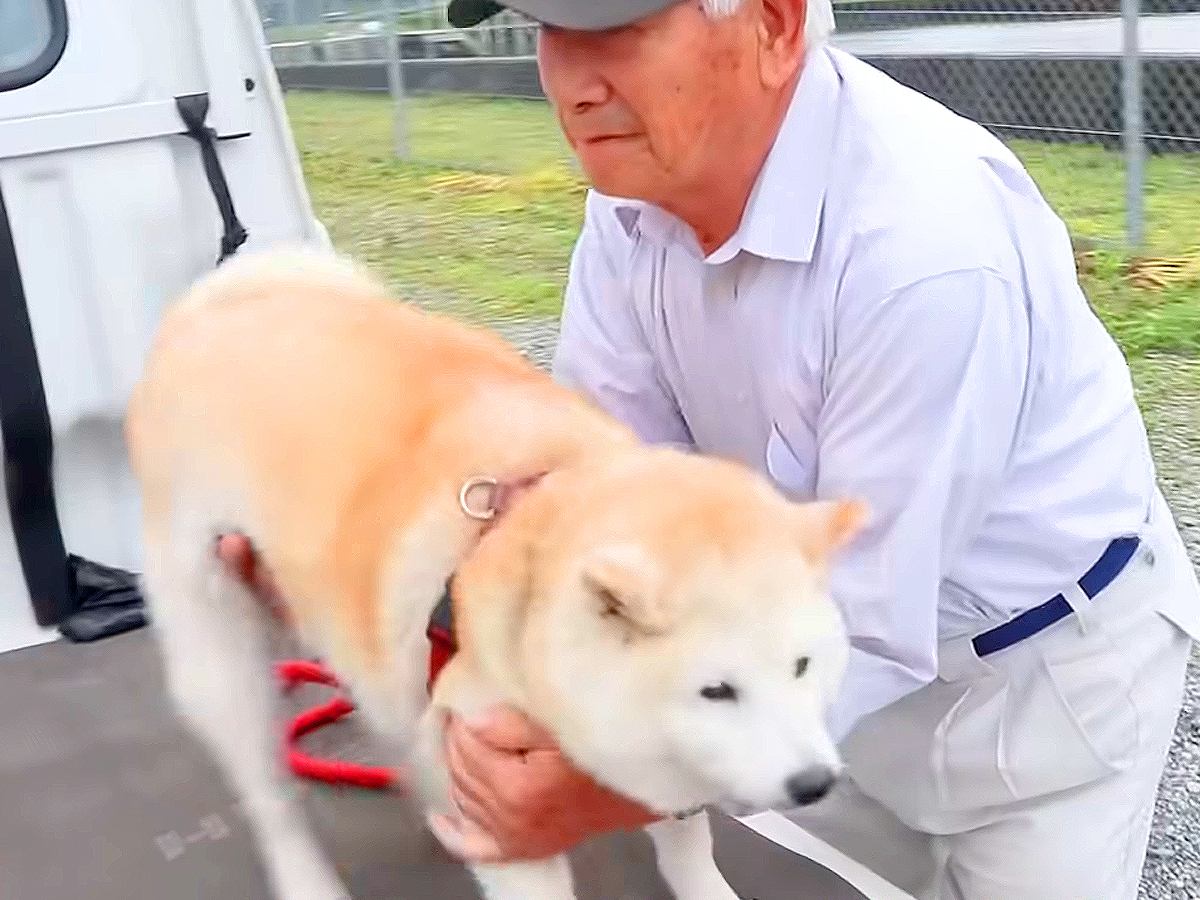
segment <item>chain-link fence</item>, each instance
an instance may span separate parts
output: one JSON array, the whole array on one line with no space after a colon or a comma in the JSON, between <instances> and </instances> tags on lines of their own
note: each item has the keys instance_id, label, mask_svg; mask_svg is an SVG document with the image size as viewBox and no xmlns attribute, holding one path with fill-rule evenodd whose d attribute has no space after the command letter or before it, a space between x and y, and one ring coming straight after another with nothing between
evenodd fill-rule
<instances>
[{"instance_id":1,"label":"chain-link fence","mask_svg":"<svg viewBox=\"0 0 1200 900\"><path fill-rule=\"evenodd\" d=\"M1046 186L1069 215L1079 206L1076 229L1082 241L1155 249L1163 233L1177 230L1171 198L1147 197L1147 189L1163 179L1183 180L1195 168L1177 158L1200 155L1200 0L1126 0L1122 10L1121 0L838 0L835 44L996 132L1047 169ZM387 30L397 24L402 88L410 97L506 97L541 98L535 60L536 26L509 11L476 28L462 31L447 27L444 6L331 5L327 0L272 0L265 9L272 52L286 87L381 94L389 90ZM417 160L460 165L470 159L434 159L418 140L410 150ZM409 111L418 121L429 106L418 99ZM504 137L481 132L472 138L487 143ZM1104 184L1098 169L1110 173Z\"/></svg>"},{"instance_id":2,"label":"chain-link fence","mask_svg":"<svg viewBox=\"0 0 1200 900\"><path fill-rule=\"evenodd\" d=\"M449 29L443 5L335 5L335 0L268 0L267 32L318 211L338 243L392 273L407 293L488 312L494 322L507 309L522 318L553 319L582 213L584 183L542 94L536 66L537 26L508 11L475 29ZM1200 0L836 0L836 45L996 132L1021 158L1075 237L1085 288L1130 348L1200 345L1200 23ZM1164 297L1175 304L1169 340L1145 325L1149 309L1159 318Z\"/></svg>"},{"instance_id":3,"label":"chain-link fence","mask_svg":"<svg viewBox=\"0 0 1200 900\"><path fill-rule=\"evenodd\" d=\"M929 0L919 3L868 0L838 4L841 45L902 81L989 128L1025 152L1074 169L1101 159L1120 169L1123 184L1101 198L1069 194L1064 184L1061 205L1123 203L1119 229L1114 218L1077 224L1082 238L1143 247L1146 235L1147 154L1200 154L1200 4L1183 0L1025 0L1019 3L998 3L993 0ZM1086 151L1090 148L1122 153L1119 159ZM1076 145L1052 153L1043 145ZM1174 228L1178 223L1164 219L1157 228ZM1172 168L1155 162L1155 170Z\"/></svg>"}]
</instances>

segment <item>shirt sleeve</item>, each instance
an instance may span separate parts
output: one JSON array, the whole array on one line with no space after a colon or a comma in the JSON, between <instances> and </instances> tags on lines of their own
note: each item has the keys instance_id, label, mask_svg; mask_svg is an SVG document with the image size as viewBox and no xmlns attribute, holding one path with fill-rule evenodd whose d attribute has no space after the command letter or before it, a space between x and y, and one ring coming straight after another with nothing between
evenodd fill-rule
<instances>
[{"instance_id":1,"label":"shirt sleeve","mask_svg":"<svg viewBox=\"0 0 1200 900\"><path fill-rule=\"evenodd\" d=\"M865 530L841 552L831 571L831 589L845 616L853 646L843 686L830 711L830 727L839 742L860 719L934 680L938 668L938 589L986 513L1009 465L1026 389L1030 341L1027 309L1020 289L989 268L949 272L924 279L838 318L835 355L826 375L826 396L818 422L818 497L860 498L871 511Z\"/></svg>"},{"instance_id":2,"label":"shirt sleeve","mask_svg":"<svg viewBox=\"0 0 1200 900\"><path fill-rule=\"evenodd\" d=\"M657 361L634 308L627 273L631 243L609 211L601 207L590 194L584 224L572 256L566 288L560 333L552 369L555 380L584 394L611 415L629 426L645 441L691 449L691 436L674 400L663 381Z\"/></svg>"}]
</instances>

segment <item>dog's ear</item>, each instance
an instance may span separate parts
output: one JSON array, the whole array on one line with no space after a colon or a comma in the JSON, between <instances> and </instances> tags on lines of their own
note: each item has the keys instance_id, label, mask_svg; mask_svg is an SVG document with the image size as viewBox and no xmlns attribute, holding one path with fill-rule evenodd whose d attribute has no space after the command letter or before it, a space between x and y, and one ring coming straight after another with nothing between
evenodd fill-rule
<instances>
[{"instance_id":1,"label":"dog's ear","mask_svg":"<svg viewBox=\"0 0 1200 900\"><path fill-rule=\"evenodd\" d=\"M854 538L866 524L869 513L865 504L857 500L834 500L803 503L796 506L797 532L804 551L814 561L823 562Z\"/></svg>"},{"instance_id":2,"label":"dog's ear","mask_svg":"<svg viewBox=\"0 0 1200 900\"><path fill-rule=\"evenodd\" d=\"M663 590L664 586L657 565L638 547L631 545L613 545L598 551L587 560L581 574L584 586L595 602L597 613L604 618L613 619L632 632L647 635L662 634L670 626L670 612Z\"/></svg>"}]
</instances>

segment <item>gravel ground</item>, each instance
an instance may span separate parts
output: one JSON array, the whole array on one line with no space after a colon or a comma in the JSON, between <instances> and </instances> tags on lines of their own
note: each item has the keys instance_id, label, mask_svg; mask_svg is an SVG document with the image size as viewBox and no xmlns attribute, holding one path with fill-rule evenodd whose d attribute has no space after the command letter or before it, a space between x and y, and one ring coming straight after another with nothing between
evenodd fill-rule
<instances>
[{"instance_id":1,"label":"gravel ground","mask_svg":"<svg viewBox=\"0 0 1200 900\"><path fill-rule=\"evenodd\" d=\"M1200 653L1195 653L1188 675L1185 700L1158 797L1151 838L1139 896L1140 900L1177 900L1200 898L1200 765ZM1154 385L1145 397L1152 410L1148 417L1161 481L1194 563L1200 566L1200 423L1200 361L1161 359L1145 361L1137 366L1139 380ZM478 316L522 350L536 365L549 366L558 332L554 322L518 318L485 310Z\"/></svg>"},{"instance_id":2,"label":"gravel ground","mask_svg":"<svg viewBox=\"0 0 1200 900\"><path fill-rule=\"evenodd\" d=\"M1151 839L1139 897L1159 900L1200 897L1200 849L1196 840L1200 833L1200 655L1194 653L1188 676L1184 703L1160 789ZM1150 396L1152 437L1161 481L1194 563L1200 566L1200 402L1196 374L1200 364L1188 361L1157 360L1149 364L1158 383Z\"/></svg>"}]
</instances>

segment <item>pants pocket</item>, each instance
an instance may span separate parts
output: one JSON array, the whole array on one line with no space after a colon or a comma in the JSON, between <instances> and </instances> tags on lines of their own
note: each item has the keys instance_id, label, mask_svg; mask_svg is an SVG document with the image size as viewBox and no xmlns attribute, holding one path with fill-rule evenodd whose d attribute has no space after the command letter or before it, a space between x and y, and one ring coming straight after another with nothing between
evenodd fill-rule
<instances>
[{"instance_id":1,"label":"pants pocket","mask_svg":"<svg viewBox=\"0 0 1200 900\"><path fill-rule=\"evenodd\" d=\"M1076 787L1125 770L1134 764L1139 744L1139 719L1132 697L1132 673L1128 663L1100 624L1094 622L1087 635L1074 635L1076 639L1020 648L1022 658L998 665L995 674L972 683L939 724L934 749L935 779L942 808L953 811L1025 800Z\"/></svg>"}]
</instances>

